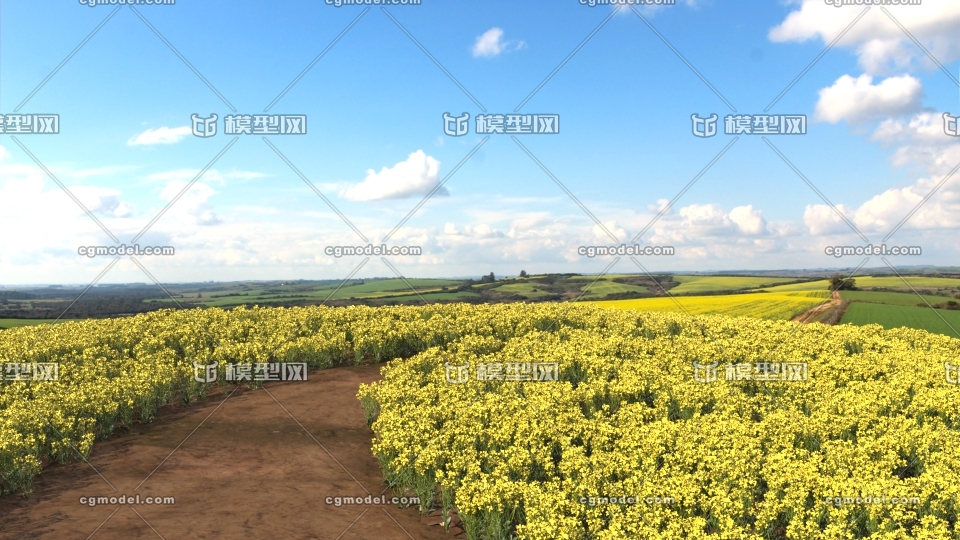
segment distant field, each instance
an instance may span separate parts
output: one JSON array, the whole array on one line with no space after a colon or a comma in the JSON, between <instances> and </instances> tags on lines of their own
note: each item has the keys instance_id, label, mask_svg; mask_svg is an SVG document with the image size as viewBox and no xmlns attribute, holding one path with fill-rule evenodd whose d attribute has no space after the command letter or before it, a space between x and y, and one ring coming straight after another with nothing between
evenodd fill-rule
<instances>
[{"instance_id":1,"label":"distant field","mask_svg":"<svg viewBox=\"0 0 960 540\"><path fill-rule=\"evenodd\" d=\"M496 287L494 290L501 292L521 295L530 298L536 298L553 294L543 290L541 285L535 282L529 282L525 283L509 283Z\"/></svg>"},{"instance_id":2,"label":"distant field","mask_svg":"<svg viewBox=\"0 0 960 540\"><path fill-rule=\"evenodd\" d=\"M411 285L422 295L440 291L443 286L454 287L462 283L458 281L435 279L410 279L405 281L400 279L373 281L360 284L354 282L341 285L333 284L309 288L290 286L279 286L266 289L241 290L236 288L223 291L204 293L202 298L197 301L196 295L188 293L180 301L185 300L208 307L230 307L248 304L261 304L305 300L321 302L325 300L371 299L404 295L410 295L414 300L419 300ZM174 304L170 298L161 298L153 301ZM452 298L463 298L462 294Z\"/></svg>"},{"instance_id":3,"label":"distant field","mask_svg":"<svg viewBox=\"0 0 960 540\"><path fill-rule=\"evenodd\" d=\"M914 307L925 300L932 305L946 302L953 299L948 297L926 295L920 296L912 292L884 292L862 291L841 291L841 295L843 299L858 302L863 302L901 306L909 306Z\"/></svg>"},{"instance_id":4,"label":"distant field","mask_svg":"<svg viewBox=\"0 0 960 540\"><path fill-rule=\"evenodd\" d=\"M877 277L867 276L865 277L854 277L856 287L861 289L878 288L894 289L899 291L912 293L912 289L898 277L889 277L883 276ZM916 276L903 276L916 289L960 289L960 279ZM772 292L791 292L817 290L826 290L829 284L827 279L799 284L783 285L763 289Z\"/></svg>"},{"instance_id":5,"label":"distant field","mask_svg":"<svg viewBox=\"0 0 960 540\"><path fill-rule=\"evenodd\" d=\"M589 287L589 293L585 296L603 296L609 294L633 292L640 293L649 293L648 287L611 282L613 281L602 280L597 282L592 285L588 283L582 286L580 290L583 291Z\"/></svg>"},{"instance_id":6,"label":"distant field","mask_svg":"<svg viewBox=\"0 0 960 540\"><path fill-rule=\"evenodd\" d=\"M692 276L676 275L672 278L681 284L668 291L672 294L695 293L739 290L743 289L758 288L767 285L773 285L796 280L791 278L744 277L738 276Z\"/></svg>"},{"instance_id":7,"label":"distant field","mask_svg":"<svg viewBox=\"0 0 960 540\"><path fill-rule=\"evenodd\" d=\"M573 281L589 281L591 282L597 279L598 277L602 280L610 280L618 278L630 278L637 277L643 274L605 274L601 276L593 275L570 276L570 277L566 279Z\"/></svg>"},{"instance_id":8,"label":"distant field","mask_svg":"<svg viewBox=\"0 0 960 540\"><path fill-rule=\"evenodd\" d=\"M418 294L413 294L406 296L390 298L391 301L395 301L401 303L420 303L424 300L429 303L437 301L466 300L478 297L476 293L463 291L459 292L425 293Z\"/></svg>"},{"instance_id":9,"label":"distant field","mask_svg":"<svg viewBox=\"0 0 960 540\"><path fill-rule=\"evenodd\" d=\"M828 292L824 290L815 292L801 293L761 293L715 296L639 299L591 302L602 307L651 311L687 312L692 315L711 314L719 314L733 316L745 316L775 320L788 320L818 305L828 298Z\"/></svg>"},{"instance_id":10,"label":"distant field","mask_svg":"<svg viewBox=\"0 0 960 540\"><path fill-rule=\"evenodd\" d=\"M904 279L908 282L915 288L929 288L960 289L960 279L916 276L904 276ZM910 288L903 280L896 276L888 277L856 277L856 286L859 288L870 288L874 287L885 288L898 288L910 290Z\"/></svg>"},{"instance_id":11,"label":"distant field","mask_svg":"<svg viewBox=\"0 0 960 540\"><path fill-rule=\"evenodd\" d=\"M776 286L763 289L764 290L773 293L804 292L805 291L828 291L829 280L819 280L816 281L794 284Z\"/></svg>"},{"instance_id":12,"label":"distant field","mask_svg":"<svg viewBox=\"0 0 960 540\"><path fill-rule=\"evenodd\" d=\"M960 339L960 312L925 308L856 302L851 304L841 322L856 325L879 324L886 329L905 327L918 329L941 334Z\"/></svg>"},{"instance_id":13,"label":"distant field","mask_svg":"<svg viewBox=\"0 0 960 540\"><path fill-rule=\"evenodd\" d=\"M53 323L54 319L0 319L0 328L15 328L25 326L30 326ZM58 323L67 322L68 320L61 319Z\"/></svg>"}]
</instances>

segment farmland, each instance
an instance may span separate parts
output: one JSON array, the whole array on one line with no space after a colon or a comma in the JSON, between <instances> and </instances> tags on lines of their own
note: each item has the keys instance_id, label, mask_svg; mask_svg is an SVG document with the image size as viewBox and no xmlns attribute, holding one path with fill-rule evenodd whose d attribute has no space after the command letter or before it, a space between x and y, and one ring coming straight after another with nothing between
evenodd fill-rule
<instances>
[{"instance_id":1,"label":"farmland","mask_svg":"<svg viewBox=\"0 0 960 540\"><path fill-rule=\"evenodd\" d=\"M827 290L787 293L761 293L713 296L685 296L674 298L641 299L601 302L594 302L598 306L612 308L646 311L687 313L693 315L711 315L722 314L732 316L740 316L774 320L789 320L826 300L829 295Z\"/></svg>"},{"instance_id":2,"label":"farmland","mask_svg":"<svg viewBox=\"0 0 960 540\"><path fill-rule=\"evenodd\" d=\"M960 337L960 311L940 310L934 310L926 308L897 305L860 302L854 302L849 308L841 322L846 324L861 325L877 324L888 329L903 327L920 329L953 337Z\"/></svg>"},{"instance_id":3,"label":"farmland","mask_svg":"<svg viewBox=\"0 0 960 540\"><path fill-rule=\"evenodd\" d=\"M0 329L13 328L46 324L50 324L55 321L52 319L0 319Z\"/></svg>"},{"instance_id":4,"label":"farmland","mask_svg":"<svg viewBox=\"0 0 960 540\"><path fill-rule=\"evenodd\" d=\"M788 278L775 278L740 276L691 276L679 275L674 277L681 284L670 291L674 294L681 294L739 290L763 288L795 280Z\"/></svg>"},{"instance_id":5,"label":"farmland","mask_svg":"<svg viewBox=\"0 0 960 540\"><path fill-rule=\"evenodd\" d=\"M933 539L951 527L960 438L951 426L960 422L960 408L942 396L949 390L942 365L960 355L960 340L907 329L888 331L873 327L809 325L747 317L696 316L548 303L536 305L304 308L169 310L123 318L14 329L0 333L2 361L40 362L56 357L60 364L60 380L44 382L4 382L0 389L0 486L6 492L29 493L44 464L88 458L98 442L155 418L160 408L172 402L190 403L231 389L226 370L231 363L304 362L314 371L345 365L388 361L382 381L361 386L357 396L376 438L372 449L396 494L418 496L421 512L458 517L470 537L495 537L505 531L529 539L697 537L712 533L741 538L831 540L861 533L870 519L883 529L907 528ZM691 365L773 361L804 362L810 375L765 383L743 378L710 384L695 380ZM863 484L883 493L916 493L919 505L894 508L879 506L868 517L825 500ZM670 499L652 513L637 506L588 505L581 500L621 493ZM557 366L549 377L513 378L530 365ZM194 364L214 366L215 380L196 381ZM450 382L450 366L466 366L468 378ZM739 297L772 298L778 294L712 296L735 304ZM781 295L804 303L818 301L816 295ZM842 406L867 398L871 407ZM867 459L879 466L859 467Z\"/></svg>"}]
</instances>

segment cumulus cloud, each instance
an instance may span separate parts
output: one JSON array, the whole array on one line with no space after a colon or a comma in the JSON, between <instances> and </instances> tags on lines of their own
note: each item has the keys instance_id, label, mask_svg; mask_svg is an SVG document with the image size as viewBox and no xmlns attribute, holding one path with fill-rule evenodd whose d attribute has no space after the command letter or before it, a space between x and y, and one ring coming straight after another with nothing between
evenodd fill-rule
<instances>
[{"instance_id":1,"label":"cumulus cloud","mask_svg":"<svg viewBox=\"0 0 960 540\"><path fill-rule=\"evenodd\" d=\"M647 205L647 210L652 213L658 214L663 211L665 215L672 213L672 209L669 205L669 199L659 199L656 204Z\"/></svg>"},{"instance_id":2,"label":"cumulus cloud","mask_svg":"<svg viewBox=\"0 0 960 540\"><path fill-rule=\"evenodd\" d=\"M960 162L960 141L944 135L942 115L924 112L915 115L908 119L889 119L879 124L872 135L873 139L896 149L892 158L894 165L901 166L912 165L921 167L928 175L944 175Z\"/></svg>"},{"instance_id":3,"label":"cumulus cloud","mask_svg":"<svg viewBox=\"0 0 960 540\"><path fill-rule=\"evenodd\" d=\"M861 67L869 74L881 74L920 61L927 69L936 67L923 52L912 45L908 37L882 10L873 8L837 42L839 47L855 48ZM960 35L955 31L960 23L960 4L954 0L924 0L922 6L885 6L887 10L942 62L950 62L960 57ZM822 0L802 0L800 8L791 12L781 24L769 31L768 38L775 42L804 41L818 38L825 44L834 40L862 9L855 6L837 7L828 5Z\"/></svg>"},{"instance_id":4,"label":"cumulus cloud","mask_svg":"<svg viewBox=\"0 0 960 540\"><path fill-rule=\"evenodd\" d=\"M503 39L504 31L500 28L494 27L477 37L472 49L473 57L494 57L509 50L518 50L523 48L527 45L522 41L508 41Z\"/></svg>"},{"instance_id":5,"label":"cumulus cloud","mask_svg":"<svg viewBox=\"0 0 960 540\"><path fill-rule=\"evenodd\" d=\"M175 144L192 134L192 129L188 126L174 128L162 127L154 129L149 129L131 138L127 143L130 146L148 146L164 144Z\"/></svg>"},{"instance_id":6,"label":"cumulus cloud","mask_svg":"<svg viewBox=\"0 0 960 540\"><path fill-rule=\"evenodd\" d=\"M818 204L816 205L808 205L805 210L803 218L806 226L811 234L816 235L839 234L849 233L853 231L837 213L839 211L844 216L849 218L850 211L842 204L836 206L837 211L827 205Z\"/></svg>"},{"instance_id":7,"label":"cumulus cloud","mask_svg":"<svg viewBox=\"0 0 960 540\"><path fill-rule=\"evenodd\" d=\"M164 187L160 193L160 197L165 200L171 201L179 195L177 202L171 207L167 215L176 220L178 216L191 218L196 224L205 226L222 224L222 220L213 210L212 205L207 201L218 193L206 183L198 182L193 185L181 195L180 194L189 183L179 180L170 180Z\"/></svg>"},{"instance_id":8,"label":"cumulus cloud","mask_svg":"<svg viewBox=\"0 0 960 540\"><path fill-rule=\"evenodd\" d=\"M625 229L618 225L616 221L607 221L603 223L603 227L595 224L591 229L594 237L594 241L603 244L611 241L612 240L607 233L607 231L621 241L626 241L628 238L628 233Z\"/></svg>"},{"instance_id":9,"label":"cumulus cloud","mask_svg":"<svg viewBox=\"0 0 960 540\"><path fill-rule=\"evenodd\" d=\"M347 199L357 201L368 201L405 198L415 196L423 196L433 191L439 184L440 162L424 153L421 149L409 155L406 161L401 162L390 168L384 166L379 173L372 169L368 170L365 180L341 191L340 195ZM446 188L440 187L435 194L443 196L450 195Z\"/></svg>"},{"instance_id":10,"label":"cumulus cloud","mask_svg":"<svg viewBox=\"0 0 960 540\"><path fill-rule=\"evenodd\" d=\"M864 74L855 79L848 75L842 76L831 86L820 91L815 113L815 119L833 123L844 121L855 123L869 121L882 116L897 116L918 111L921 107L920 101L923 91L922 83L917 79L909 75L888 78L874 86L872 76Z\"/></svg>"},{"instance_id":11,"label":"cumulus cloud","mask_svg":"<svg viewBox=\"0 0 960 540\"><path fill-rule=\"evenodd\" d=\"M75 186L68 189L82 202L87 209L94 213L118 218L129 217L132 213L132 204L126 201L120 201L121 192L119 190L90 186Z\"/></svg>"},{"instance_id":12,"label":"cumulus cloud","mask_svg":"<svg viewBox=\"0 0 960 540\"><path fill-rule=\"evenodd\" d=\"M735 207L727 213L720 205L712 204L693 204L680 208L676 216L662 218L656 228L656 236L662 240L677 243L698 242L706 238L738 238L769 235L767 222L762 212L751 205Z\"/></svg>"},{"instance_id":13,"label":"cumulus cloud","mask_svg":"<svg viewBox=\"0 0 960 540\"><path fill-rule=\"evenodd\" d=\"M759 235L765 233L767 224L761 211L754 209L752 205L736 207L729 212L729 219L736 224L740 232L747 235Z\"/></svg>"},{"instance_id":14,"label":"cumulus cloud","mask_svg":"<svg viewBox=\"0 0 960 540\"><path fill-rule=\"evenodd\" d=\"M900 188L890 188L870 198L855 209L838 204L838 209L859 229L876 241L883 235L891 232L906 216L911 217L903 226L904 230L936 231L960 229L960 191L948 183L942 186L933 197L921 206L921 201L936 188L940 181L933 179L920 179L915 184ZM830 207L823 205L811 205L806 208L804 219L810 233L815 235L850 234L851 230Z\"/></svg>"}]
</instances>

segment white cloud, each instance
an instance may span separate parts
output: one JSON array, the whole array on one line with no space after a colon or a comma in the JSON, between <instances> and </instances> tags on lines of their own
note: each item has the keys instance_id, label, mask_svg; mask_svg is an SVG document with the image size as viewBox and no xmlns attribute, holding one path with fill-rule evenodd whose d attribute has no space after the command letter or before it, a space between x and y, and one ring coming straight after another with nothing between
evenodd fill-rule
<instances>
[{"instance_id":1,"label":"white cloud","mask_svg":"<svg viewBox=\"0 0 960 540\"><path fill-rule=\"evenodd\" d=\"M854 123L869 121L881 116L897 116L918 111L921 107L920 99L923 92L922 82L909 75L888 78L874 86L872 76L864 74L855 79L848 75L843 75L833 85L820 91L815 114L815 119L833 123L837 123L843 120Z\"/></svg>"},{"instance_id":2,"label":"white cloud","mask_svg":"<svg viewBox=\"0 0 960 540\"><path fill-rule=\"evenodd\" d=\"M730 220L737 225L738 229L743 233L749 235L758 235L763 234L766 230L767 225L765 220L761 211L755 210L751 204L746 206L740 206L732 209L729 215Z\"/></svg>"},{"instance_id":3,"label":"white cloud","mask_svg":"<svg viewBox=\"0 0 960 540\"><path fill-rule=\"evenodd\" d=\"M608 231L618 239L618 241L624 242L628 240L628 233L625 229L618 225L616 221L607 221L603 223L603 227L595 224L591 229L594 237L594 241L601 244L607 243L613 240L607 233Z\"/></svg>"},{"instance_id":4,"label":"white cloud","mask_svg":"<svg viewBox=\"0 0 960 540\"><path fill-rule=\"evenodd\" d=\"M164 127L153 129L149 129L130 139L127 144L130 146L149 146L163 144L175 144L192 134L192 129L188 126L174 128Z\"/></svg>"},{"instance_id":5,"label":"white cloud","mask_svg":"<svg viewBox=\"0 0 960 540\"><path fill-rule=\"evenodd\" d=\"M670 201L667 199L659 199L656 204L647 205L647 210L652 213L658 214L662 211L667 210L663 214L671 214L673 211L672 207L668 207Z\"/></svg>"},{"instance_id":6,"label":"white cloud","mask_svg":"<svg viewBox=\"0 0 960 540\"><path fill-rule=\"evenodd\" d=\"M862 68L869 74L883 74L894 68L902 68L908 64L919 62L927 69L937 68L922 52L914 46L902 31L881 9L873 8L838 41L838 46L855 48ZM941 62L950 62L960 57L960 34L956 30L960 22L960 3L955 0L923 0L923 6L884 6L888 11L923 44ZM800 8L790 13L782 23L770 31L768 36L773 42L802 41L818 38L825 44L834 40L862 9L858 6L829 7L823 0L803 0Z\"/></svg>"},{"instance_id":7,"label":"white cloud","mask_svg":"<svg viewBox=\"0 0 960 540\"><path fill-rule=\"evenodd\" d=\"M495 27L488 30L483 34L477 37L472 49L473 57L494 57L509 50L518 50L526 47L525 41L508 41L503 39L504 32L501 28Z\"/></svg>"},{"instance_id":8,"label":"white cloud","mask_svg":"<svg viewBox=\"0 0 960 540\"><path fill-rule=\"evenodd\" d=\"M218 193L207 184L202 182L197 182L184 192L164 217L175 222L180 221L184 218L191 218L196 224L205 226L222 224L222 220L214 211L208 200ZM170 180L160 192L160 198L171 201L180 194L189 183L181 180Z\"/></svg>"},{"instance_id":9,"label":"white cloud","mask_svg":"<svg viewBox=\"0 0 960 540\"><path fill-rule=\"evenodd\" d=\"M93 213L98 214L121 218L128 217L132 214L132 204L128 202L119 200L121 193L119 190L103 188L91 186L74 186L69 188L70 192L80 200L83 205Z\"/></svg>"},{"instance_id":10,"label":"white cloud","mask_svg":"<svg viewBox=\"0 0 960 540\"><path fill-rule=\"evenodd\" d=\"M803 218L806 226L811 234L816 235L839 234L851 233L852 230L831 206L819 204L817 205L808 205L805 210ZM849 218L849 210L841 204L835 208L841 213Z\"/></svg>"},{"instance_id":11,"label":"white cloud","mask_svg":"<svg viewBox=\"0 0 960 540\"><path fill-rule=\"evenodd\" d=\"M364 181L341 191L341 196L347 199L357 201L369 201L389 199L395 199L426 195L439 185L440 162L424 153L421 149L409 155L407 160L399 163L391 168L385 167L378 173L371 169L367 171L367 175ZM444 196L450 193L442 187L434 194Z\"/></svg>"},{"instance_id":12,"label":"white cloud","mask_svg":"<svg viewBox=\"0 0 960 540\"><path fill-rule=\"evenodd\" d=\"M913 116L909 120L891 119L881 122L872 135L873 139L890 146L897 146L892 159L894 165L900 166L913 165L922 167L928 175L944 175L960 162L960 141L944 135L942 115L924 112Z\"/></svg>"},{"instance_id":13,"label":"white cloud","mask_svg":"<svg viewBox=\"0 0 960 540\"><path fill-rule=\"evenodd\" d=\"M934 190L939 181L931 179L920 179L916 184L900 188L891 188L870 198L854 210L839 204L838 209L860 230L874 242L889 233L916 208L917 210L904 225L903 229L927 232L927 242L942 234L935 231L960 229L960 191L946 183L927 203L921 204L922 199ZM816 235L852 234L852 229L839 218L830 206L823 205L813 205L806 208L804 219L810 233Z\"/></svg>"}]
</instances>

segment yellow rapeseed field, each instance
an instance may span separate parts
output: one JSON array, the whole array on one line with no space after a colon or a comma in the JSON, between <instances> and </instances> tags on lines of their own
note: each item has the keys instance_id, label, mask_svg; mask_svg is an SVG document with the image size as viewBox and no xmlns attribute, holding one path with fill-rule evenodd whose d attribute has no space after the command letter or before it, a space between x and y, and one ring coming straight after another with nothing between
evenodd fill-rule
<instances>
[{"instance_id":1,"label":"yellow rapeseed field","mask_svg":"<svg viewBox=\"0 0 960 540\"><path fill-rule=\"evenodd\" d=\"M960 341L916 330L794 324L784 321L602 309L594 305L430 306L163 311L127 318L0 331L0 363L59 363L60 381L3 381L0 394L0 490L27 493L43 459L68 461L122 424L149 419L164 402L202 398L210 385L194 381L194 364L217 364L221 384L228 362L306 362L315 370L351 360L389 360L381 382L361 387L358 396L376 435L373 449L391 486L401 492L414 491L423 501L422 512L436 506L461 515L470 539L737 539L956 538L960 448L958 386L948 382L944 365L960 363ZM758 364L804 366L803 377L760 381L740 368ZM714 378L703 376L702 366L713 367Z\"/></svg>"}]
</instances>

